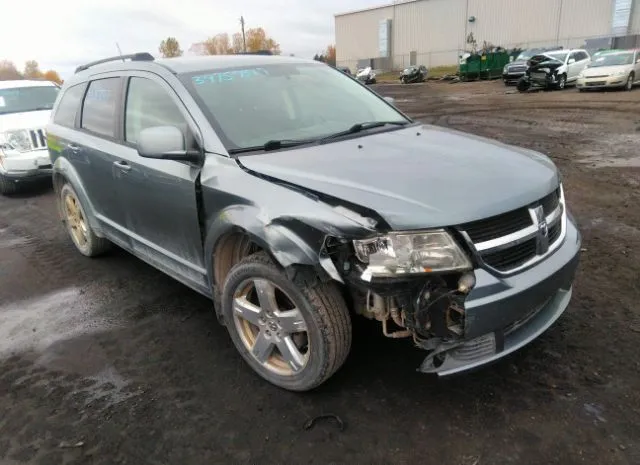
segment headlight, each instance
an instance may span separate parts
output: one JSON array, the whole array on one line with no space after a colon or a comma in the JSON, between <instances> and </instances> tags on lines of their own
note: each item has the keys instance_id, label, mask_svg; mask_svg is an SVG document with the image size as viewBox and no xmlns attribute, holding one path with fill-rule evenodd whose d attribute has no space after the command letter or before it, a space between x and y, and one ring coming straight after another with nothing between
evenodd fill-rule
<instances>
[{"instance_id":1,"label":"headlight","mask_svg":"<svg viewBox=\"0 0 640 465\"><path fill-rule=\"evenodd\" d=\"M508 71L508 65L505 65L503 69L503 73L505 73L505 75Z\"/></svg>"},{"instance_id":2,"label":"headlight","mask_svg":"<svg viewBox=\"0 0 640 465\"><path fill-rule=\"evenodd\" d=\"M15 150L22 152L29 151L32 149L31 142L27 132L23 130L17 130L15 131L8 131L4 133L4 144Z\"/></svg>"},{"instance_id":3,"label":"headlight","mask_svg":"<svg viewBox=\"0 0 640 465\"><path fill-rule=\"evenodd\" d=\"M585 76L584 72L581 72L580 74L579 72L578 79L581 79L585 77Z\"/></svg>"},{"instance_id":4,"label":"headlight","mask_svg":"<svg viewBox=\"0 0 640 465\"><path fill-rule=\"evenodd\" d=\"M626 74L628 72L625 70L619 70L621 71L617 71L613 73L612 72L612 76L621 76Z\"/></svg>"},{"instance_id":5,"label":"headlight","mask_svg":"<svg viewBox=\"0 0 640 465\"><path fill-rule=\"evenodd\" d=\"M471 263L465 254L450 235L443 229L420 233L391 233L387 235L369 239L353 241L357 258L361 261L368 264L367 272L374 277L389 277L398 275L424 273L463 270L471 269Z\"/></svg>"}]
</instances>

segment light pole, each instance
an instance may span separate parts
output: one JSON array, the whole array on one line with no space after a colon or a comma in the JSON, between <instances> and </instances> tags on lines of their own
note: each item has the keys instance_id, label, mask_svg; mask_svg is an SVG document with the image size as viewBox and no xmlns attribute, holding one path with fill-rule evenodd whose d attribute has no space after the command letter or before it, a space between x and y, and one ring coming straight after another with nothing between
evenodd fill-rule
<instances>
[{"instance_id":1,"label":"light pole","mask_svg":"<svg viewBox=\"0 0 640 465\"><path fill-rule=\"evenodd\" d=\"M240 21L242 31L243 45L243 50L246 54L247 49L246 48L246 43L245 30L244 26L245 24L243 16L241 16Z\"/></svg>"}]
</instances>

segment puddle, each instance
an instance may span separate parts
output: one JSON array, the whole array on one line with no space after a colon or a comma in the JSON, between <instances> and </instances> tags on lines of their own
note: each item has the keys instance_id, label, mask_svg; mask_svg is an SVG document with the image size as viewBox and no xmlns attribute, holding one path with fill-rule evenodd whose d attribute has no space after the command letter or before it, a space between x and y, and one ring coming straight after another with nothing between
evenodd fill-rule
<instances>
[{"instance_id":1,"label":"puddle","mask_svg":"<svg viewBox=\"0 0 640 465\"><path fill-rule=\"evenodd\" d=\"M0 306L0 357L5 357L14 353L30 351L41 352L57 342L66 340L83 335L105 330L114 327L114 323L96 313L97 301L101 302L84 291L77 288L69 288L35 298Z\"/></svg>"}]
</instances>

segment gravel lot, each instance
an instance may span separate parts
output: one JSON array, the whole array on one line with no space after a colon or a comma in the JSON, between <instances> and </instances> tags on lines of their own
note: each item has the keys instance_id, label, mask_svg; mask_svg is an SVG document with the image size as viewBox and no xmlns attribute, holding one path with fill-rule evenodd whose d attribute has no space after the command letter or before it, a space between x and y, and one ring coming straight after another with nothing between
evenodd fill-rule
<instances>
[{"instance_id":1,"label":"gravel lot","mask_svg":"<svg viewBox=\"0 0 640 465\"><path fill-rule=\"evenodd\" d=\"M559 323L532 345L504 361L476 373L440 380L414 372L424 354L405 341L385 340L375 323L357 320L352 353L344 368L328 383L313 393L291 394L259 380L240 359L222 327L217 326L209 301L120 250L96 261L79 256L54 216L54 194L48 185L11 198L0 198L0 464L77 464L342 463L435 463L461 465L512 464L640 464L640 285L640 91L581 94L574 89L521 95L497 82L451 84L379 85L377 91L395 97L399 107L420 120L487 136L550 154L562 170L567 198L584 236L582 262L571 307ZM306 420L322 413L338 414L347 424L343 432L329 421L307 431L302 428Z\"/></svg>"}]
</instances>

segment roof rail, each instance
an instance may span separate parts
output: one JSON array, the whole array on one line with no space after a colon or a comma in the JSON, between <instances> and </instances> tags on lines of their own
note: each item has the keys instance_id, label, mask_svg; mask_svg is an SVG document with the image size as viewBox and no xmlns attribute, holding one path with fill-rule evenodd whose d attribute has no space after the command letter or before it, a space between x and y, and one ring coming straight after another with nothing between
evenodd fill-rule
<instances>
[{"instance_id":1,"label":"roof rail","mask_svg":"<svg viewBox=\"0 0 640 465\"><path fill-rule=\"evenodd\" d=\"M114 61L118 61L128 59L132 61L154 61L154 57L150 53L146 52L141 52L132 54L124 55L120 55L91 62L77 67L74 73L77 73L88 69L93 66Z\"/></svg>"}]
</instances>

